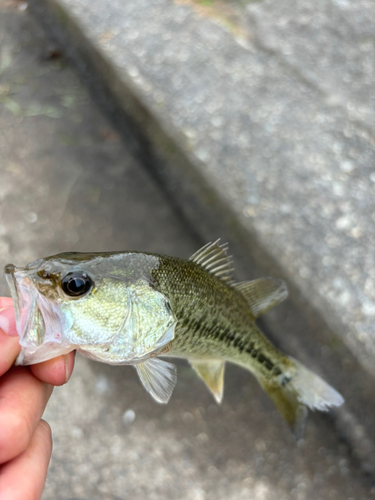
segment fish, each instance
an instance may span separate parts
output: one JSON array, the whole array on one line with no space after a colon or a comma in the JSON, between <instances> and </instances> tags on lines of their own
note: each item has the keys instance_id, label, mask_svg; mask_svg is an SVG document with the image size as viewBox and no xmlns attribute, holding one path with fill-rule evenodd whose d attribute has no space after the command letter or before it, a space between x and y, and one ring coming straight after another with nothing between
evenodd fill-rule
<instances>
[{"instance_id":1,"label":"fish","mask_svg":"<svg viewBox=\"0 0 375 500\"><path fill-rule=\"evenodd\" d=\"M158 403L168 403L177 379L176 366L160 357L186 358L219 404L223 399L225 366L228 361L251 371L298 439L303 433L308 409L326 411L343 403L343 397L324 380L291 357L284 354L267 339L256 324L257 318L284 300L289 295L284 281L270 277L241 282L234 282L232 259L228 254L228 245L217 240L204 246L188 259L132 251L97 253L66 252L37 260L22 268L9 264L5 268L4 273L14 302L17 328L21 350L15 364L26 365L38 363L75 350L92 359L114 365L134 365L145 389Z\"/></svg>"}]
</instances>

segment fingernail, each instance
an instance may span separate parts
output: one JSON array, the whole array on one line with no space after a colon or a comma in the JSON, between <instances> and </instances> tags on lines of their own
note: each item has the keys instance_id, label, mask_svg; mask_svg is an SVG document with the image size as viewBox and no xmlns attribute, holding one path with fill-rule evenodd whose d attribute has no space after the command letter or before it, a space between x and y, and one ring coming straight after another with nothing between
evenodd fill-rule
<instances>
[{"instance_id":1,"label":"fingernail","mask_svg":"<svg viewBox=\"0 0 375 500\"><path fill-rule=\"evenodd\" d=\"M16 328L14 310L13 306L8 306L1 309L0 310L0 329L6 334L12 336L18 336Z\"/></svg>"},{"instance_id":2,"label":"fingernail","mask_svg":"<svg viewBox=\"0 0 375 500\"><path fill-rule=\"evenodd\" d=\"M65 383L67 383L70 377L69 368L68 358L67 355L64 355L65 371Z\"/></svg>"},{"instance_id":3,"label":"fingernail","mask_svg":"<svg viewBox=\"0 0 375 500\"><path fill-rule=\"evenodd\" d=\"M64 355L65 371L65 382L66 384L69 380L72 374L74 365L75 351L74 352L74 356Z\"/></svg>"}]
</instances>

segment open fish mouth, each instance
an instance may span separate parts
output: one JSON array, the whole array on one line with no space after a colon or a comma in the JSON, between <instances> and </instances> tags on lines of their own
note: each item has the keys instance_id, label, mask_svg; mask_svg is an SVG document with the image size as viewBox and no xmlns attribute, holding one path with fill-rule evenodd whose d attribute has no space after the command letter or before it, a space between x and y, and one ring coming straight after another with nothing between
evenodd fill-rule
<instances>
[{"instance_id":1,"label":"open fish mouth","mask_svg":"<svg viewBox=\"0 0 375 500\"><path fill-rule=\"evenodd\" d=\"M28 344L32 343L36 346L43 344L44 330L45 330L43 318L37 304L37 292L33 284L31 279L25 271L21 269L17 269L14 265L8 264L5 268L5 277L10 289L12 298L14 303L17 329L20 339L20 344L23 345L23 341L27 341Z\"/></svg>"},{"instance_id":2,"label":"open fish mouth","mask_svg":"<svg viewBox=\"0 0 375 500\"><path fill-rule=\"evenodd\" d=\"M71 344L64 339L62 330L64 321L63 317L53 303L40 294L32 276L41 261L37 261L24 268L18 268L12 264L8 264L4 270L5 278L9 287L14 304L17 330L21 350L16 360L15 365L29 365L46 361L60 355L66 354L78 347Z\"/></svg>"},{"instance_id":3,"label":"open fish mouth","mask_svg":"<svg viewBox=\"0 0 375 500\"><path fill-rule=\"evenodd\" d=\"M40 303L40 297L37 289L31 277L29 276L30 270L20 269L11 264L7 264L4 271L5 278L8 284L14 304L17 330L21 347L21 351L16 361L16 365L27 365L41 362L74 349L72 347L62 346L55 335L47 335L43 312L49 314L45 304ZM59 327L52 329L54 334Z\"/></svg>"}]
</instances>

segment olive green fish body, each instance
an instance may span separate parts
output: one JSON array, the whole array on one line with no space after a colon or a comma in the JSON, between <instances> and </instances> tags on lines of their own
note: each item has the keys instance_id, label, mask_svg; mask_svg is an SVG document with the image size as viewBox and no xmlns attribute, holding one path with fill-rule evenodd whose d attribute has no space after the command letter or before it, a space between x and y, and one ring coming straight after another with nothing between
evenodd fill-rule
<instances>
[{"instance_id":1,"label":"olive green fish body","mask_svg":"<svg viewBox=\"0 0 375 500\"><path fill-rule=\"evenodd\" d=\"M291 363L264 336L255 325L255 319L248 304L242 294L232 287L206 271L200 266L193 262L180 259L164 257L160 257L160 265L157 270L151 271L156 283L155 288L168 297L172 308L178 320L175 331L175 335L168 355L190 359L209 358L233 362L252 369L253 373L265 377L270 377L280 375L282 368Z\"/></svg>"},{"instance_id":2,"label":"olive green fish body","mask_svg":"<svg viewBox=\"0 0 375 500\"><path fill-rule=\"evenodd\" d=\"M233 283L231 260L226 254L228 248L217 241L198 250L189 260L138 252L90 253L66 253L38 260L19 270L11 264L5 267L5 276L10 287L15 306L18 333L20 337L21 352L17 360L18 364L31 364L46 360L74 349L93 359L112 364L134 364L144 388L159 402L167 403L176 384L176 367L163 359L159 356L186 357L219 403L223 397L225 364L228 360L253 372L297 437L302 434L307 408L323 410L342 404L343 398L322 379L274 347L256 326L256 318L287 297L286 285L280 280L265 278L248 282Z\"/></svg>"}]
</instances>

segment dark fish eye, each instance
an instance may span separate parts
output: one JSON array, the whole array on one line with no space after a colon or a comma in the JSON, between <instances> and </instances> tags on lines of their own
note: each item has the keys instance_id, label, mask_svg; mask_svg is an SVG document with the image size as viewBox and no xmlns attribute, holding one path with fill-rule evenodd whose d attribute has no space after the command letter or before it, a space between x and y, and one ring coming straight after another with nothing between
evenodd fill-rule
<instances>
[{"instance_id":1,"label":"dark fish eye","mask_svg":"<svg viewBox=\"0 0 375 500\"><path fill-rule=\"evenodd\" d=\"M92 288L93 284L92 280L88 277L86 273L78 272L73 272L67 274L61 281L61 286L65 294L72 297L76 297L81 296L85 294Z\"/></svg>"}]
</instances>

